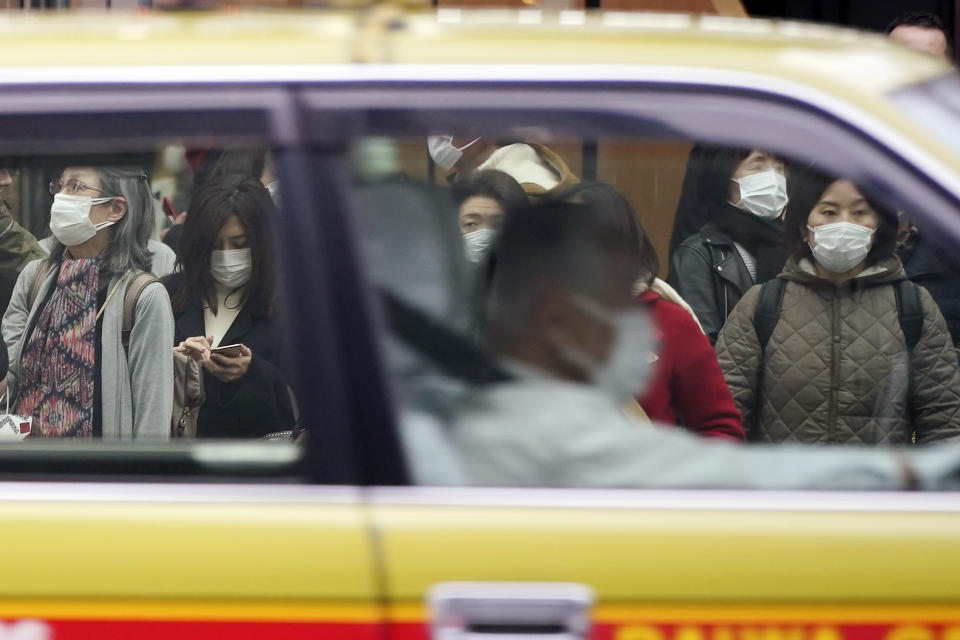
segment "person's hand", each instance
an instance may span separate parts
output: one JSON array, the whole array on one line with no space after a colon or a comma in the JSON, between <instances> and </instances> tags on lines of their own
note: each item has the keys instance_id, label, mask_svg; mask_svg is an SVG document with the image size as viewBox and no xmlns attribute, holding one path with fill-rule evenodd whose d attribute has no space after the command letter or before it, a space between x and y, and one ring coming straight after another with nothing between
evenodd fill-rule
<instances>
[{"instance_id":1,"label":"person's hand","mask_svg":"<svg viewBox=\"0 0 960 640\"><path fill-rule=\"evenodd\" d=\"M225 383L233 382L242 378L247 373L252 357L252 352L246 345L241 345L240 354L232 357L219 353L212 353L203 364L204 368L221 381Z\"/></svg>"},{"instance_id":2,"label":"person's hand","mask_svg":"<svg viewBox=\"0 0 960 640\"><path fill-rule=\"evenodd\" d=\"M172 221L170 226L160 231L160 239L163 240L167 233L175 226L181 225L185 223L187 212L183 211L176 216Z\"/></svg>"},{"instance_id":3,"label":"person's hand","mask_svg":"<svg viewBox=\"0 0 960 640\"><path fill-rule=\"evenodd\" d=\"M210 351L213 340L213 336L194 336L186 339L173 349L177 351L188 355L202 364L207 362L211 355Z\"/></svg>"}]
</instances>

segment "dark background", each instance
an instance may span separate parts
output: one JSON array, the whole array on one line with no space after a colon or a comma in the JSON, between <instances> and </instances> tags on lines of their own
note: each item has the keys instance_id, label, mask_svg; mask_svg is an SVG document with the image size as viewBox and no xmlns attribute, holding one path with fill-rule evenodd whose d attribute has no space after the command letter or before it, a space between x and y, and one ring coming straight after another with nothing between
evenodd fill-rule
<instances>
[{"instance_id":1,"label":"dark background","mask_svg":"<svg viewBox=\"0 0 960 640\"><path fill-rule=\"evenodd\" d=\"M958 16L957 6L960 0L743 0L743 4L747 12L754 17L773 17L831 23L882 32L892 19L907 11L928 11L938 15L944 22L952 36L956 33ZM956 54L956 37L952 37Z\"/></svg>"}]
</instances>

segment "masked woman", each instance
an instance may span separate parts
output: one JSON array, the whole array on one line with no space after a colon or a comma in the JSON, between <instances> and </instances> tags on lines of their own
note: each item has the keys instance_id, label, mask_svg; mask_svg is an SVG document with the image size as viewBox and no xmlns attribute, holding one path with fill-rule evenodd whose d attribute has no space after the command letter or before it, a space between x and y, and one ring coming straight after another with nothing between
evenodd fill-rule
<instances>
[{"instance_id":1,"label":"masked woman","mask_svg":"<svg viewBox=\"0 0 960 640\"><path fill-rule=\"evenodd\" d=\"M752 441L780 442L894 444L923 443L960 436L960 374L946 323L928 291L908 281L895 251L896 218L868 199L855 184L807 170L791 172L791 194L784 225L790 257L779 279L750 290L730 316L717 344L718 358Z\"/></svg>"},{"instance_id":2,"label":"masked woman","mask_svg":"<svg viewBox=\"0 0 960 640\"><path fill-rule=\"evenodd\" d=\"M707 222L699 232L683 241L672 253L669 281L693 309L711 343L715 341L727 317L744 293L752 286L775 277L783 266L786 256L783 245L781 216L787 197L783 162L764 151L753 149L702 148L698 157L699 177L695 184L698 203Z\"/></svg>"},{"instance_id":3,"label":"masked woman","mask_svg":"<svg viewBox=\"0 0 960 640\"><path fill-rule=\"evenodd\" d=\"M173 337L173 320L167 291L157 282L146 285L136 299L134 321L128 336L122 332L126 286L138 275L149 270L152 258L147 243L153 229L153 208L146 175L142 169L127 167L70 167L51 183L52 203L50 228L55 239L48 258L31 262L20 275L3 322L3 332L11 362L7 382L16 413L34 417L31 437L54 437L155 440L167 440L173 403L173 362L168 348Z\"/></svg>"},{"instance_id":4,"label":"masked woman","mask_svg":"<svg viewBox=\"0 0 960 640\"><path fill-rule=\"evenodd\" d=\"M269 192L257 178L240 175L226 175L206 181L193 195L177 254L177 271L166 279L176 322L176 348L198 359L203 365L205 400L198 414L197 438L251 438L291 429L294 425L292 401L282 366L282 336L276 320L276 288L270 227L277 217ZM216 347L237 344L236 353L216 353Z\"/></svg>"}]
</instances>

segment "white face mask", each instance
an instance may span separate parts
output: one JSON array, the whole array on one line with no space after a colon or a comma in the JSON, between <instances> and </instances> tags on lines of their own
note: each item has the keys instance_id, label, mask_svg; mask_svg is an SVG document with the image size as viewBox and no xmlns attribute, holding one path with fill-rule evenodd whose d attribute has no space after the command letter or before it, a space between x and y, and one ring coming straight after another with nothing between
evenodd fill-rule
<instances>
[{"instance_id":1,"label":"white face mask","mask_svg":"<svg viewBox=\"0 0 960 640\"><path fill-rule=\"evenodd\" d=\"M94 237L99 230L114 224L114 221L108 221L95 225L91 221L89 215L91 207L111 201L115 197L93 198L63 194L55 194L51 209L50 229L55 238L65 246L70 247L79 245Z\"/></svg>"},{"instance_id":2,"label":"white face mask","mask_svg":"<svg viewBox=\"0 0 960 640\"><path fill-rule=\"evenodd\" d=\"M618 405L622 404L642 393L652 372L652 363L655 359L650 358L654 345L654 332L648 316L642 309L635 308L616 313L608 312L591 299L576 295L573 299L582 310L613 328L616 333L607 361L600 363L576 347L565 345L562 349L562 355L573 364L587 371L593 383L608 394Z\"/></svg>"},{"instance_id":3,"label":"white face mask","mask_svg":"<svg viewBox=\"0 0 960 640\"><path fill-rule=\"evenodd\" d=\"M463 235L463 239L468 259L475 264L482 261L498 235L498 231L491 229L480 229Z\"/></svg>"},{"instance_id":4,"label":"white face mask","mask_svg":"<svg viewBox=\"0 0 960 640\"><path fill-rule=\"evenodd\" d=\"M435 136L428 136L427 140L429 153L434 162L443 169L448 171L452 169L463 155L462 151L477 142L480 138L480 136L460 148L453 146L453 137L448 135L437 135Z\"/></svg>"},{"instance_id":5,"label":"white face mask","mask_svg":"<svg viewBox=\"0 0 960 640\"><path fill-rule=\"evenodd\" d=\"M211 274L214 280L226 288L235 289L245 285L249 280L252 267L252 256L250 248L231 250L213 250L211 256Z\"/></svg>"},{"instance_id":6,"label":"white face mask","mask_svg":"<svg viewBox=\"0 0 960 640\"><path fill-rule=\"evenodd\" d=\"M769 170L732 180L739 185L740 201L734 205L742 210L749 212L763 219L774 219L779 217L788 202L785 177L777 171Z\"/></svg>"},{"instance_id":7,"label":"white face mask","mask_svg":"<svg viewBox=\"0 0 960 640\"><path fill-rule=\"evenodd\" d=\"M870 250L871 240L875 230L864 226L848 222L837 222L813 227L807 226L808 230L812 232L814 245L812 249L813 256L820 265L832 272L840 274L845 273L853 268L865 259Z\"/></svg>"}]
</instances>

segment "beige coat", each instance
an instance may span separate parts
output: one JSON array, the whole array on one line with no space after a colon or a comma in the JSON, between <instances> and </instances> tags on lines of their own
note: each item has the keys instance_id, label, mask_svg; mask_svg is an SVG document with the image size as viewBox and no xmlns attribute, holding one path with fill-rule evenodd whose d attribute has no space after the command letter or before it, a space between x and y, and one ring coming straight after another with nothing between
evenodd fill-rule
<instances>
[{"instance_id":1,"label":"beige coat","mask_svg":"<svg viewBox=\"0 0 960 640\"><path fill-rule=\"evenodd\" d=\"M960 437L960 375L957 358L943 317L928 291L920 290L924 316L922 334L910 360L899 320L893 283L906 277L899 260L895 257L867 269L853 280L837 286L817 276L812 260L789 261L780 277L787 279L780 316L762 358L753 320L761 286L752 287L729 316L717 343L718 358L748 432L748 438L753 441L826 443L909 444L915 431L917 443Z\"/></svg>"}]
</instances>

